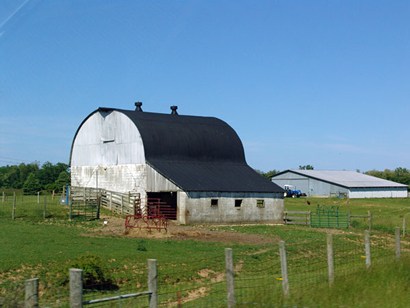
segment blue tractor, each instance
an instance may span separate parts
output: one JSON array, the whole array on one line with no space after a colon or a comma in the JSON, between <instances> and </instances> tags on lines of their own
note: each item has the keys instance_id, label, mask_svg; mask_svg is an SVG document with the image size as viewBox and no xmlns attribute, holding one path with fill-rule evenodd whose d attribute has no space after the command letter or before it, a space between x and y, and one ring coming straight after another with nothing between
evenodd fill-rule
<instances>
[{"instance_id":1,"label":"blue tractor","mask_svg":"<svg viewBox=\"0 0 410 308\"><path fill-rule=\"evenodd\" d=\"M305 194L303 194L301 190L297 190L295 186L286 184L285 186L284 184L285 194L284 192L284 197L287 197L298 198L302 196L305 196Z\"/></svg>"}]
</instances>

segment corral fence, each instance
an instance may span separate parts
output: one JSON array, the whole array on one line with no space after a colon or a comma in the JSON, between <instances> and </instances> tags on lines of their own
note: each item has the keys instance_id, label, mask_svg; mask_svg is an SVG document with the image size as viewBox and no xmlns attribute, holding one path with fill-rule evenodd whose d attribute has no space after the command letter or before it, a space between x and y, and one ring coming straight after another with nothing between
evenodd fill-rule
<instances>
[{"instance_id":1,"label":"corral fence","mask_svg":"<svg viewBox=\"0 0 410 308\"><path fill-rule=\"evenodd\" d=\"M372 237L367 229L363 235L340 235L328 233L323 241L301 242L286 242L282 241L268 249L235 255L231 248L225 248L225 253L220 255L218 262L224 265L213 268L203 268L193 272L191 266L198 263L188 257L179 264L157 264L156 259L149 259L144 283L139 286L134 286L135 290L128 289L128 292L104 293L86 291L83 287L82 269L70 269L69 274L69 291L66 298L53 301L42 302L38 292L39 279L26 280L25 295L26 307L39 307L37 306L58 307L64 306L79 307L94 305L101 307L221 307L276 306L280 304L280 298L286 298L293 294L313 288L318 285L333 285L336 280L347 275L354 275L364 269L375 268L383 264L393 264L409 251L409 242L400 239L400 228L396 228L393 237L389 235L381 240L380 235ZM181 268L189 269L190 278L183 283L179 277L185 271ZM259 258L262 254L266 257L262 263ZM171 272L166 269L170 267L175 269ZM210 265L215 260L209 260Z\"/></svg>"},{"instance_id":2,"label":"corral fence","mask_svg":"<svg viewBox=\"0 0 410 308\"><path fill-rule=\"evenodd\" d=\"M368 225L368 229L370 232L372 225L372 215L370 211L368 211L367 215L363 215L353 214L349 211L342 211L336 206L327 207L323 206L317 206L316 211L284 211L284 223L291 225L305 225L317 228L350 228L352 221L358 219L366 221Z\"/></svg>"},{"instance_id":3,"label":"corral fence","mask_svg":"<svg viewBox=\"0 0 410 308\"><path fill-rule=\"evenodd\" d=\"M116 192L103 189L90 188L86 187L76 187L72 186L68 188L70 215L70 219L82 218L85 219L99 219L100 215L100 208L103 207L115 213L122 215L133 215L139 211L141 203L140 198L140 194L131 192L125 193Z\"/></svg>"},{"instance_id":4,"label":"corral fence","mask_svg":"<svg viewBox=\"0 0 410 308\"><path fill-rule=\"evenodd\" d=\"M105 208L120 215L133 215L141 210L141 201L140 194L132 192L122 193L101 189L68 186L63 189L61 194L43 191L32 194L26 194L21 191L2 191L0 194L0 218L13 219L28 219L32 220L53 219L68 219L72 220L81 219L86 220L99 219L101 207Z\"/></svg>"}]
</instances>

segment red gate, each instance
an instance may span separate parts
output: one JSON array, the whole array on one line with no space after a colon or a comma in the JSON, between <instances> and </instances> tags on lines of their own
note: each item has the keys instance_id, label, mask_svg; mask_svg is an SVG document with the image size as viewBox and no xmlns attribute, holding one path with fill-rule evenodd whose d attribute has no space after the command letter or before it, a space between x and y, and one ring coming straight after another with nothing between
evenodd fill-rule
<instances>
[{"instance_id":1,"label":"red gate","mask_svg":"<svg viewBox=\"0 0 410 308\"><path fill-rule=\"evenodd\" d=\"M176 219L176 214L174 210L169 206L158 198L149 198L147 201L147 214L143 213L141 208L136 209L136 213L133 215L127 215L125 219L125 228L127 232L131 228L147 229L150 230L155 229L159 231L164 230L167 232L168 224L168 219Z\"/></svg>"}]
</instances>

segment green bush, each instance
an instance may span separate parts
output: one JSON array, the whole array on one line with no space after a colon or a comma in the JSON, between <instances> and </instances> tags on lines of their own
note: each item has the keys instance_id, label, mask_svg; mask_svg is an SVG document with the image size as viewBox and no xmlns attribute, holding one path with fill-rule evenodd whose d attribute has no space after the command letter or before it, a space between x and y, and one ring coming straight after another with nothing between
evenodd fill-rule
<instances>
[{"instance_id":1,"label":"green bush","mask_svg":"<svg viewBox=\"0 0 410 308\"><path fill-rule=\"evenodd\" d=\"M62 267L58 270L48 270L55 273L50 276L56 276L50 280L55 280L57 285L66 286L69 282L69 269L74 268L83 270L83 288L90 290L117 290L118 286L114 283L111 277L109 269L101 258L95 255L90 254L86 254L77 258L66 264L66 266Z\"/></svg>"}]
</instances>

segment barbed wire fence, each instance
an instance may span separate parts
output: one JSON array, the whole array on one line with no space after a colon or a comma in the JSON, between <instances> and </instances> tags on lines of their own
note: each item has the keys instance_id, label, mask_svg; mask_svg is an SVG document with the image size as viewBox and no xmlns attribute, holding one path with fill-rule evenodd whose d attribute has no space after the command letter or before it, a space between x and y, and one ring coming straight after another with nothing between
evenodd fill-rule
<instances>
[{"instance_id":1,"label":"barbed wire fence","mask_svg":"<svg viewBox=\"0 0 410 308\"><path fill-rule=\"evenodd\" d=\"M76 288L72 281L65 287L65 291L55 290L45 281L37 280L37 286L27 288L27 284L15 282L13 286L14 297L8 300L8 304L22 302L33 299L43 307L69 307L76 299L79 306L102 307L258 307L282 305L285 297L310 290L320 285L331 285L338 280L361 272L366 268L375 268L383 264L392 264L404 255L408 255L410 245L406 238L400 236L400 228L396 228L391 234L371 234L368 230L361 234L351 232L345 233L331 230L324 234L322 242L316 239L301 241L293 240L247 250L239 250L236 255L235 249L226 248L208 258L193 258L188 255L182 256L176 261L169 261L165 258L159 260L148 260L148 265L140 262L122 271L122 275L117 275L115 281L87 282L87 277L83 276L76 282L82 286ZM155 272L152 268L152 261L155 261Z\"/></svg>"}]
</instances>

